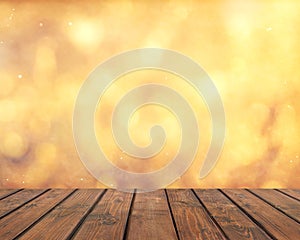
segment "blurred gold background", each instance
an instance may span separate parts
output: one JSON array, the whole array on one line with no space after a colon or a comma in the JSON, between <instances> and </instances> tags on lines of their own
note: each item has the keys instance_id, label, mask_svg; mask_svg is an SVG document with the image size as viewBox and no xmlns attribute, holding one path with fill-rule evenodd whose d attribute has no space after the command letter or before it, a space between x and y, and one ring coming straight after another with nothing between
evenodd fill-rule
<instances>
[{"instance_id":1,"label":"blurred gold background","mask_svg":"<svg viewBox=\"0 0 300 240\"><path fill-rule=\"evenodd\" d=\"M180 132L178 122L167 110L153 106L145 107L135 114L130 121L129 128L133 141L142 146L149 143L148 129L155 122L165 127L168 140L165 150L145 164L124 154L114 145L109 122L114 105L129 89L149 82L162 83L175 89L187 98L197 115L201 132L201 139L197 156L189 170L169 187L253 187L270 188L281 187L300 188L300 182L300 53L300 1L230 1L221 1L116 1L94 1L88 3L84 1L0 1L0 187L105 187L89 174L77 155L72 135L72 113L76 96L81 85L88 75L97 65L113 55L128 50L144 47L161 47L176 50L190 57L204 68L214 81L223 99L227 121L227 134L223 152L214 170L204 180L197 177L211 138L209 113L203 101L191 87L181 79L169 73L147 70L129 74L121 78L109 88L98 107L95 124L98 138L106 138L102 147L115 164L130 171L145 172L161 168L171 160L178 148Z\"/></svg>"}]
</instances>

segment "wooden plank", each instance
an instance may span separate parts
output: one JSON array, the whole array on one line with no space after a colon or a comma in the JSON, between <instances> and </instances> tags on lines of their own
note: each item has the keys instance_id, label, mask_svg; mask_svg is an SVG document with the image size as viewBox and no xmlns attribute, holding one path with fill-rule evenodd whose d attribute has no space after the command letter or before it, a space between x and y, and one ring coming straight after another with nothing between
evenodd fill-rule
<instances>
[{"instance_id":1,"label":"wooden plank","mask_svg":"<svg viewBox=\"0 0 300 240\"><path fill-rule=\"evenodd\" d=\"M300 201L300 190L294 189L279 189L277 190L288 195Z\"/></svg>"},{"instance_id":2,"label":"wooden plank","mask_svg":"<svg viewBox=\"0 0 300 240\"><path fill-rule=\"evenodd\" d=\"M105 194L101 200L96 206L93 211L89 214L77 233L73 239L99 239L104 240L119 239L123 239L124 235L130 207L133 195L132 193L127 193L115 191L110 189Z\"/></svg>"},{"instance_id":3,"label":"wooden plank","mask_svg":"<svg viewBox=\"0 0 300 240\"><path fill-rule=\"evenodd\" d=\"M223 192L228 196L237 204L247 212L262 227L270 234L277 239L289 239L291 240L300 239L300 225L296 222L285 215L249 192L245 190L241 189L240 190L224 189Z\"/></svg>"},{"instance_id":4,"label":"wooden plank","mask_svg":"<svg viewBox=\"0 0 300 240\"><path fill-rule=\"evenodd\" d=\"M50 210L56 205L68 196L73 190L54 189L47 192L41 196L26 204L17 210L5 217L0 220L0 239L12 239L18 236L18 235L29 227L40 218Z\"/></svg>"},{"instance_id":5,"label":"wooden plank","mask_svg":"<svg viewBox=\"0 0 300 240\"><path fill-rule=\"evenodd\" d=\"M0 189L0 200L1 200L12 194L16 193L17 192L22 190L20 189Z\"/></svg>"},{"instance_id":6,"label":"wooden plank","mask_svg":"<svg viewBox=\"0 0 300 240\"><path fill-rule=\"evenodd\" d=\"M179 189L177 190L167 190L168 195L170 204L172 211L176 224L177 229L180 239L206 239L210 240L215 239L217 240L226 239L222 232L210 217L206 210L198 200L192 191L187 189Z\"/></svg>"},{"instance_id":7,"label":"wooden plank","mask_svg":"<svg viewBox=\"0 0 300 240\"><path fill-rule=\"evenodd\" d=\"M272 239L252 221L234 204L224 195L219 191L215 189L208 190L200 189L195 191L199 198L213 217L223 230L229 239L237 239L241 240L246 239Z\"/></svg>"},{"instance_id":8,"label":"wooden plank","mask_svg":"<svg viewBox=\"0 0 300 240\"><path fill-rule=\"evenodd\" d=\"M277 191L270 189L254 189L250 191L252 192L263 199L269 203L274 207L280 210L295 220L299 223L300 223L300 202L289 197Z\"/></svg>"},{"instance_id":9,"label":"wooden plank","mask_svg":"<svg viewBox=\"0 0 300 240\"><path fill-rule=\"evenodd\" d=\"M14 194L0 201L0 219L11 212L15 209L30 201L32 199L38 196L44 192L46 191L44 190L33 190L28 189L21 191Z\"/></svg>"},{"instance_id":10,"label":"wooden plank","mask_svg":"<svg viewBox=\"0 0 300 240\"><path fill-rule=\"evenodd\" d=\"M129 218L129 222L127 232L127 239L143 240L147 239L166 240L170 240L177 239L176 231L175 231L172 220L168 205L167 199L164 190L156 190L158 191L143 193L137 193L134 200L132 208L132 212Z\"/></svg>"},{"instance_id":11,"label":"wooden plank","mask_svg":"<svg viewBox=\"0 0 300 240\"><path fill-rule=\"evenodd\" d=\"M73 231L80 222L83 217L85 216L95 203L101 196L104 190L89 189L87 190L79 190L77 191L61 204L57 206L40 221L35 225L31 229L18 239L50 239L67 239L67 237L71 235Z\"/></svg>"}]
</instances>

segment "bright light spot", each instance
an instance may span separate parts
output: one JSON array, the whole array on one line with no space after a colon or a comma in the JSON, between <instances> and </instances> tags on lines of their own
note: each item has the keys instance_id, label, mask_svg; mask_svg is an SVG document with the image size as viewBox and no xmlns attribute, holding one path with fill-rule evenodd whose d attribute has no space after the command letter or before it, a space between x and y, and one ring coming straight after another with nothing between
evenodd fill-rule
<instances>
[{"instance_id":1,"label":"bright light spot","mask_svg":"<svg viewBox=\"0 0 300 240\"><path fill-rule=\"evenodd\" d=\"M74 24L70 21L69 23L68 21L68 25L71 26Z\"/></svg>"},{"instance_id":2,"label":"bright light spot","mask_svg":"<svg viewBox=\"0 0 300 240\"><path fill-rule=\"evenodd\" d=\"M233 14L227 21L227 26L229 33L236 36L236 40L241 41L241 39L246 38L250 35L253 26L252 26L251 22L252 20L248 17L250 16L245 15L238 13L240 14Z\"/></svg>"},{"instance_id":3,"label":"bright light spot","mask_svg":"<svg viewBox=\"0 0 300 240\"><path fill-rule=\"evenodd\" d=\"M90 21L80 21L77 23L71 28L70 29L70 39L77 47L82 49L83 52L93 51L98 47L99 47L102 41L104 33L104 29L101 23L100 22ZM69 25L70 27L70 22Z\"/></svg>"},{"instance_id":4,"label":"bright light spot","mask_svg":"<svg viewBox=\"0 0 300 240\"><path fill-rule=\"evenodd\" d=\"M22 74L19 74L18 77L20 79L23 77Z\"/></svg>"},{"instance_id":5,"label":"bright light spot","mask_svg":"<svg viewBox=\"0 0 300 240\"><path fill-rule=\"evenodd\" d=\"M80 177L80 181L83 181L85 179L81 178Z\"/></svg>"},{"instance_id":6,"label":"bright light spot","mask_svg":"<svg viewBox=\"0 0 300 240\"><path fill-rule=\"evenodd\" d=\"M5 42L1 41L0 40L0 44L3 44Z\"/></svg>"},{"instance_id":7,"label":"bright light spot","mask_svg":"<svg viewBox=\"0 0 300 240\"><path fill-rule=\"evenodd\" d=\"M268 27L267 26L266 31L271 31L272 29L272 27Z\"/></svg>"},{"instance_id":8,"label":"bright light spot","mask_svg":"<svg viewBox=\"0 0 300 240\"><path fill-rule=\"evenodd\" d=\"M40 27L43 27L43 23L41 21L39 24Z\"/></svg>"}]
</instances>

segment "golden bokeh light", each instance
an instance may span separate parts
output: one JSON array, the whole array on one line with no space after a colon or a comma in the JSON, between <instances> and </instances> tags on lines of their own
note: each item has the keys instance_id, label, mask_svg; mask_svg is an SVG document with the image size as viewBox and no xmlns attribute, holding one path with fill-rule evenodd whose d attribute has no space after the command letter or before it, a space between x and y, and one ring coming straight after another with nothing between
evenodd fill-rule
<instances>
[{"instance_id":1,"label":"golden bokeh light","mask_svg":"<svg viewBox=\"0 0 300 240\"><path fill-rule=\"evenodd\" d=\"M97 21L97 19L93 20L85 20L77 19L76 22L68 22L69 29L68 29L70 40L73 44L74 43L77 48L81 49L84 53L90 52L94 52L101 44L102 39L104 36L104 30L102 25L101 22Z\"/></svg>"},{"instance_id":2,"label":"golden bokeh light","mask_svg":"<svg viewBox=\"0 0 300 240\"><path fill-rule=\"evenodd\" d=\"M47 1L0 1L0 188L20 187L105 187L90 175L78 157L72 134L72 115L76 97L82 83L97 65L114 55L128 50L145 47L160 47L172 49L188 56L201 65L211 77L219 91L224 103L227 124L225 145L217 165L205 179L199 179L199 172L211 139L211 121L209 112L200 95L180 77L162 71L144 70L124 75L109 87L100 102L95 114L95 126L98 142L113 164L132 172L146 172L159 169L169 163L176 154L180 143L180 124L171 112L159 106L146 106L137 110L129 121L129 132L133 142L140 146L150 144L149 129L156 124L164 126L167 138L166 145L159 154L150 159L141 161L124 153L114 142L110 121L115 105L128 91L143 84L154 83L165 85L182 94L194 110L198 121L201 139L195 161L183 176L169 187L234 187L265 188L286 187L295 188L300 186L300 35L300 2L291 0L257 1L245 1L229 0L221 1L93 1L87 2Z\"/></svg>"},{"instance_id":3,"label":"golden bokeh light","mask_svg":"<svg viewBox=\"0 0 300 240\"><path fill-rule=\"evenodd\" d=\"M29 145L26 138L15 132L9 132L5 134L2 134L1 141L1 152L3 155L5 157L13 160L22 159L28 150Z\"/></svg>"}]
</instances>

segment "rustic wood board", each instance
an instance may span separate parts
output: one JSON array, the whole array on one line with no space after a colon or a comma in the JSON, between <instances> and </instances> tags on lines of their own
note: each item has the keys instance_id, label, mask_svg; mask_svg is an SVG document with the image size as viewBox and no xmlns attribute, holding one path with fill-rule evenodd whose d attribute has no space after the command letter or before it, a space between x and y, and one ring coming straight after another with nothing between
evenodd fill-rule
<instances>
[{"instance_id":1,"label":"rustic wood board","mask_svg":"<svg viewBox=\"0 0 300 240\"><path fill-rule=\"evenodd\" d=\"M233 200L240 208L244 209L245 213L249 214L252 218L255 221L267 232L275 239L287 239L292 240L299 239L300 235L300 225L295 221L283 213L257 197L248 191L246 190L228 189L223 190L227 196Z\"/></svg>"},{"instance_id":2,"label":"rustic wood board","mask_svg":"<svg viewBox=\"0 0 300 240\"><path fill-rule=\"evenodd\" d=\"M269 189L255 189L251 190L251 192L268 203L272 206L290 217L299 223L300 223L300 202L281 193L280 192Z\"/></svg>"},{"instance_id":3,"label":"rustic wood board","mask_svg":"<svg viewBox=\"0 0 300 240\"><path fill-rule=\"evenodd\" d=\"M98 239L105 240L118 239L122 239L125 234L127 219L128 221L129 212L131 204L133 197L133 193L128 193L120 192L112 190L108 190L93 210L88 216L78 231L75 235L74 239Z\"/></svg>"},{"instance_id":4,"label":"rustic wood board","mask_svg":"<svg viewBox=\"0 0 300 240\"><path fill-rule=\"evenodd\" d=\"M180 189L157 190L153 192L139 193L127 193L109 189L81 189L77 190L67 189L47 189L43 190L19 189L1 189L0 194L0 239L6 240L15 239L100 239L104 240L117 239L123 240L130 239L161 239L165 240L206 239L231 239L235 240L252 239L300 239L300 191L296 189Z\"/></svg>"},{"instance_id":5,"label":"rustic wood board","mask_svg":"<svg viewBox=\"0 0 300 240\"><path fill-rule=\"evenodd\" d=\"M159 190L154 192L140 193L136 194L132 208L131 215L129 219L128 232L127 239L133 239L138 240L153 239L170 240L177 239L176 232L172 220L165 192L164 190Z\"/></svg>"},{"instance_id":6,"label":"rustic wood board","mask_svg":"<svg viewBox=\"0 0 300 240\"><path fill-rule=\"evenodd\" d=\"M295 189L279 189L281 190L277 190L287 195L288 196L300 201L300 188L299 190Z\"/></svg>"},{"instance_id":7,"label":"rustic wood board","mask_svg":"<svg viewBox=\"0 0 300 240\"><path fill-rule=\"evenodd\" d=\"M174 216L175 221L178 232L181 239L192 239L196 237L198 239L213 239L217 240L226 239L224 235L218 227L211 218L203 206L198 200L192 191L188 189L184 190L180 189L181 190L168 190L168 195L172 212Z\"/></svg>"},{"instance_id":8,"label":"rustic wood board","mask_svg":"<svg viewBox=\"0 0 300 240\"><path fill-rule=\"evenodd\" d=\"M272 239L263 231L246 215L232 202L224 195L220 191L211 189L212 190L195 190L196 194L213 217L223 230L226 235L231 239L237 239L241 240L246 239Z\"/></svg>"},{"instance_id":9,"label":"rustic wood board","mask_svg":"<svg viewBox=\"0 0 300 240\"><path fill-rule=\"evenodd\" d=\"M46 216L28 231L29 232L18 239L22 239L59 239L66 239L70 235L76 227L87 214L92 207L97 201L101 195L102 191L94 190L77 190L76 192L46 215ZM47 232L43 231L47 228ZM61 231L57 231L58 228Z\"/></svg>"}]
</instances>

